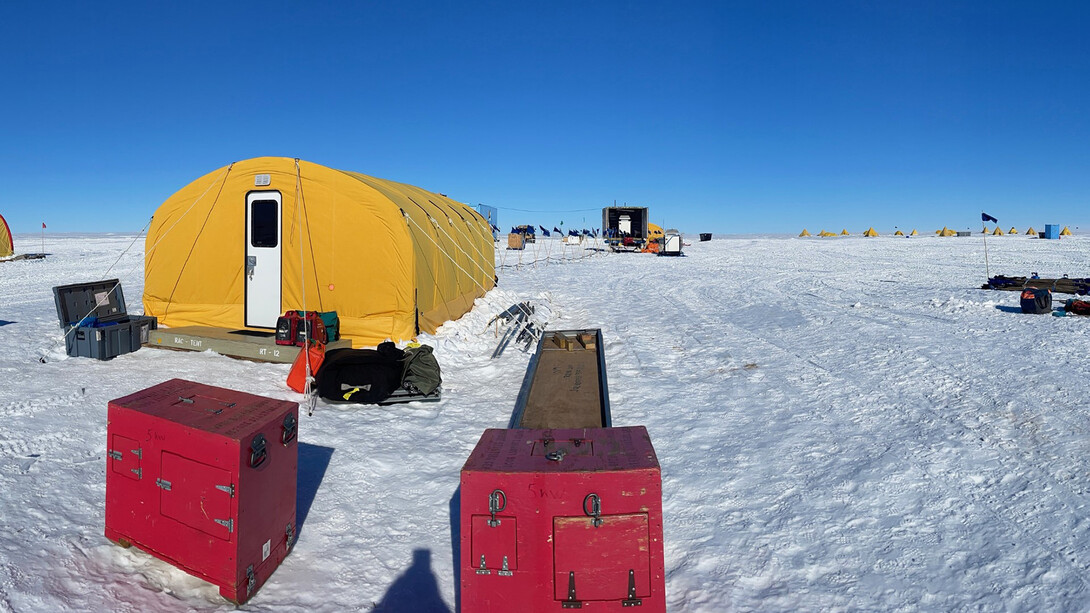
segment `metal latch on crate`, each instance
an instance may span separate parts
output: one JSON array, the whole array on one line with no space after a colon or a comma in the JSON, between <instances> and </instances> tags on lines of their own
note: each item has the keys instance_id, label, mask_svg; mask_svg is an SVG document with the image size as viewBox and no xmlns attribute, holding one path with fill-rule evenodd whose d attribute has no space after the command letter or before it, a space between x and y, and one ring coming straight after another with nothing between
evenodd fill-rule
<instances>
[{"instance_id":1,"label":"metal latch on crate","mask_svg":"<svg viewBox=\"0 0 1090 613\"><path fill-rule=\"evenodd\" d=\"M161 478L156 478L156 485L162 489L167 491L171 491L172 485L170 481L165 480Z\"/></svg>"},{"instance_id":2,"label":"metal latch on crate","mask_svg":"<svg viewBox=\"0 0 1090 613\"><path fill-rule=\"evenodd\" d=\"M114 460L119 461L123 459L123 455L122 452L115 450L108 450L108 457Z\"/></svg>"},{"instance_id":3,"label":"metal latch on crate","mask_svg":"<svg viewBox=\"0 0 1090 613\"><path fill-rule=\"evenodd\" d=\"M583 502L583 509L585 514L593 518L592 524L595 528L599 527L605 522L601 517L601 501L599 496L595 493L590 493L585 498ZM590 507L588 509L588 502L590 503Z\"/></svg>"},{"instance_id":4,"label":"metal latch on crate","mask_svg":"<svg viewBox=\"0 0 1090 613\"><path fill-rule=\"evenodd\" d=\"M507 500L505 492L500 489L495 489L489 496L489 510L491 514L491 519L486 523L491 527L497 527L501 524L501 520L496 519L496 513L501 512L506 509Z\"/></svg>"},{"instance_id":5,"label":"metal latch on crate","mask_svg":"<svg viewBox=\"0 0 1090 613\"><path fill-rule=\"evenodd\" d=\"M250 595L253 591L256 585L256 579L254 571L253 565L248 566L246 571L247 583L247 595Z\"/></svg>"}]
</instances>

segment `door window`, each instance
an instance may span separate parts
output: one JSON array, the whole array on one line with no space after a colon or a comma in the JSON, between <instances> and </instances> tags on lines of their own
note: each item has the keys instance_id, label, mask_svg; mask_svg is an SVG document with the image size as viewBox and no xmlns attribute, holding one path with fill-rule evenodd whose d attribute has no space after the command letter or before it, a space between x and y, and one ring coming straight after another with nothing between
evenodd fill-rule
<instances>
[{"instance_id":1,"label":"door window","mask_svg":"<svg viewBox=\"0 0 1090 613\"><path fill-rule=\"evenodd\" d=\"M259 248L275 248L278 244L278 203L274 200L256 200L251 203L250 217L251 221L251 246Z\"/></svg>"}]
</instances>

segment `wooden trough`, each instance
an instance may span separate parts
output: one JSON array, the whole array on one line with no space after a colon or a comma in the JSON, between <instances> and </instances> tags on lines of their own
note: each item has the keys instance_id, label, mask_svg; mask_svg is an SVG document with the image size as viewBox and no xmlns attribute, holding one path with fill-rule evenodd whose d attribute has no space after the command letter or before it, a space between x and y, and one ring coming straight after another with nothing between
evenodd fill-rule
<instances>
[{"instance_id":1,"label":"wooden trough","mask_svg":"<svg viewBox=\"0 0 1090 613\"><path fill-rule=\"evenodd\" d=\"M577 330L547 331L542 337L536 353L530 364L516 403L509 427L542 429L555 428L599 428L611 426L605 363L600 329L581 329Z\"/></svg>"}]
</instances>

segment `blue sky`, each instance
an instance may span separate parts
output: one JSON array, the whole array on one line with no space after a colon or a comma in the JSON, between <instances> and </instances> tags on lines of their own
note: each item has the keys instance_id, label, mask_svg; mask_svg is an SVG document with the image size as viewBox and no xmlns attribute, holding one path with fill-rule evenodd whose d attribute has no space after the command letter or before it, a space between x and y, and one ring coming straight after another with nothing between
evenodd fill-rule
<instances>
[{"instance_id":1,"label":"blue sky","mask_svg":"<svg viewBox=\"0 0 1090 613\"><path fill-rule=\"evenodd\" d=\"M278 154L418 185L465 202L499 206L501 224L599 225L601 208L614 202L651 207L651 220L689 232L748 233L909 228L978 227L981 209L998 218L1003 227L1053 223L1089 227L1090 162L1090 4L1082 2L533 2L18 3L6 5L0 28L0 210L16 233L47 231L137 231L167 197L190 181L234 160Z\"/></svg>"}]
</instances>

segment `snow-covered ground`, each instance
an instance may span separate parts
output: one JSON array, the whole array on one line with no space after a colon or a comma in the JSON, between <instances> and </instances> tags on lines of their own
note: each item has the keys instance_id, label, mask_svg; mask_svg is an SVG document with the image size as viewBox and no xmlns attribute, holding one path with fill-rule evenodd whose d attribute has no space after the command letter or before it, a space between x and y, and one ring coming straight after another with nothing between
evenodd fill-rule
<instances>
[{"instance_id":1,"label":"snow-covered ground","mask_svg":"<svg viewBox=\"0 0 1090 613\"><path fill-rule=\"evenodd\" d=\"M442 402L384 407L318 405L314 415L301 417L300 530L297 547L244 611L454 611L456 602L450 507L462 464L485 428L506 426L530 356L514 348L490 360L496 340L487 320L515 302L531 300L551 316L551 327L602 327L614 424L647 426L663 468L667 602L671 611L988 610L1082 610L1090 600L1090 376L1087 359L1090 318L1021 315L1017 293L978 290L985 277L983 242L973 238L838 238L732 237L692 243L683 259L612 253L559 263L531 265L500 249L500 283L466 316L421 341L434 345L445 377ZM46 260L0 264L0 612L231 610L213 587L134 549L124 550L103 538L106 405L111 400L176 376L282 399L302 400L283 385L289 366L254 363L215 355L146 349L106 362L65 357L51 286L120 276L132 312L141 312L143 242L128 236L51 236L45 238ZM991 273L1090 276L1090 238L1049 241L1009 236L988 238ZM40 251L40 236L16 237L17 249Z\"/></svg>"}]
</instances>

